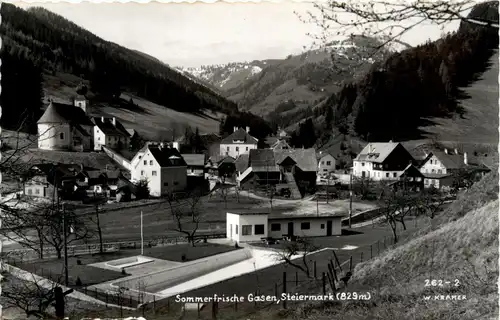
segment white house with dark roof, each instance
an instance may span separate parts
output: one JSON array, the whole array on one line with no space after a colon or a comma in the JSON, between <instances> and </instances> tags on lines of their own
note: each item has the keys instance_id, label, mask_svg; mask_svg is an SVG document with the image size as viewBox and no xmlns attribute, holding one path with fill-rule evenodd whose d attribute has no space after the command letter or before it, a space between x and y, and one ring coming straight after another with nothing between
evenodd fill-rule
<instances>
[{"instance_id":1,"label":"white house with dark roof","mask_svg":"<svg viewBox=\"0 0 500 320\"><path fill-rule=\"evenodd\" d=\"M220 155L229 156L236 158L241 154L248 154L251 149L257 149L258 138L257 139L249 134L249 127L246 127L246 130L238 127L234 127L234 132L227 137L221 140L220 145Z\"/></svg>"},{"instance_id":2,"label":"white house with dark roof","mask_svg":"<svg viewBox=\"0 0 500 320\"><path fill-rule=\"evenodd\" d=\"M187 164L177 149L160 144L148 144L135 155L131 162L132 169L131 172L131 180L135 182L146 179L152 196L161 196L170 193L181 192L185 190L187 186Z\"/></svg>"},{"instance_id":3,"label":"white house with dark roof","mask_svg":"<svg viewBox=\"0 0 500 320\"><path fill-rule=\"evenodd\" d=\"M75 99L75 103L79 102L81 107L75 105L51 102L37 123L38 129L38 148L45 150L61 150L84 151L90 151L92 148L92 132L93 124L86 112L86 104L81 104L80 101Z\"/></svg>"},{"instance_id":4,"label":"white house with dark roof","mask_svg":"<svg viewBox=\"0 0 500 320\"><path fill-rule=\"evenodd\" d=\"M407 167L411 163L415 161L411 154L399 143L393 142L389 142L387 143L368 143L353 161L353 176L360 178L369 178L376 181L385 180L397 180Z\"/></svg>"},{"instance_id":5,"label":"white house with dark roof","mask_svg":"<svg viewBox=\"0 0 500 320\"><path fill-rule=\"evenodd\" d=\"M327 175L335 171L337 159L331 154L329 152L321 151L316 154L318 161L318 175Z\"/></svg>"},{"instance_id":6,"label":"white house with dark roof","mask_svg":"<svg viewBox=\"0 0 500 320\"><path fill-rule=\"evenodd\" d=\"M285 237L289 238L293 236L304 237L333 236L341 235L341 221L345 214L325 215L300 215L298 216L292 215L257 212L231 213L229 211L226 215L226 237L238 243L251 242L256 242L260 241L264 238L269 238L280 239Z\"/></svg>"},{"instance_id":7,"label":"white house with dark roof","mask_svg":"<svg viewBox=\"0 0 500 320\"><path fill-rule=\"evenodd\" d=\"M460 170L464 170L477 173L481 175L491 170L474 156L469 156L465 151L462 155L456 149L452 151L444 148L444 151L438 150L433 150L427 153L426 157L422 162L420 169L425 178L424 183L424 187L446 188L451 187L455 179L456 175Z\"/></svg>"},{"instance_id":8,"label":"white house with dark roof","mask_svg":"<svg viewBox=\"0 0 500 320\"><path fill-rule=\"evenodd\" d=\"M115 117L110 118L102 117L94 117L93 121L95 125L93 129L94 143L94 150L98 151L102 150L102 147L105 146L114 149L121 149L128 148L130 144L131 135Z\"/></svg>"}]
</instances>

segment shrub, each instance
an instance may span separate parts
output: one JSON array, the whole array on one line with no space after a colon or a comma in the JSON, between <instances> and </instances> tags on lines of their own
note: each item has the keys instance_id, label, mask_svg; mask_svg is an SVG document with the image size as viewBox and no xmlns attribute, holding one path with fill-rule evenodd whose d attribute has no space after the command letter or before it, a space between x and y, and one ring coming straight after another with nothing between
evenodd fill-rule
<instances>
[{"instance_id":1,"label":"shrub","mask_svg":"<svg viewBox=\"0 0 500 320\"><path fill-rule=\"evenodd\" d=\"M188 261L187 260L186 254L182 254L181 259L182 262Z\"/></svg>"},{"instance_id":2,"label":"shrub","mask_svg":"<svg viewBox=\"0 0 500 320\"><path fill-rule=\"evenodd\" d=\"M78 286L82 286L83 285L81 280L78 276L75 282L75 285Z\"/></svg>"},{"instance_id":3,"label":"shrub","mask_svg":"<svg viewBox=\"0 0 500 320\"><path fill-rule=\"evenodd\" d=\"M77 260L77 265L82 265L82 263L80 259Z\"/></svg>"}]
</instances>

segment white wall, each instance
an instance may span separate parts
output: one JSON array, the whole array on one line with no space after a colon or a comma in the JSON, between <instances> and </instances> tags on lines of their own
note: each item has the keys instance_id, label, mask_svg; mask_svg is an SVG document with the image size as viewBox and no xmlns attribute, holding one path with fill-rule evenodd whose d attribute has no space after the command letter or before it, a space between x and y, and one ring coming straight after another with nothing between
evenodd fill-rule
<instances>
[{"instance_id":1,"label":"white wall","mask_svg":"<svg viewBox=\"0 0 500 320\"><path fill-rule=\"evenodd\" d=\"M318 174L325 173L333 172L335 169L336 165L336 161L334 157L328 154L327 154L320 159L318 163ZM328 163L328 162L330 162L329 166Z\"/></svg>"},{"instance_id":2,"label":"white wall","mask_svg":"<svg viewBox=\"0 0 500 320\"><path fill-rule=\"evenodd\" d=\"M255 149L257 149L257 144L221 144L220 147L220 155L228 155L234 158L241 154L248 154L250 150ZM229 151L226 149L229 148ZM235 149L238 148L238 151Z\"/></svg>"},{"instance_id":3,"label":"white wall","mask_svg":"<svg viewBox=\"0 0 500 320\"><path fill-rule=\"evenodd\" d=\"M142 179L147 179L150 192L151 196L160 196L162 191L161 185L161 169L158 163L149 150L147 150L140 161L138 161L137 166L133 168L131 173L131 177L133 181L138 181ZM153 175L153 171L157 172Z\"/></svg>"},{"instance_id":4,"label":"white wall","mask_svg":"<svg viewBox=\"0 0 500 320\"><path fill-rule=\"evenodd\" d=\"M70 125L63 123L56 123L52 124L38 124L38 148L48 150L69 149L72 145L73 142L71 132ZM60 133L64 134L62 140L61 138Z\"/></svg>"},{"instance_id":5,"label":"white wall","mask_svg":"<svg viewBox=\"0 0 500 320\"><path fill-rule=\"evenodd\" d=\"M429 158L425 164L421 167L420 171L423 173L440 173L445 174L447 173L446 169L442 163L433 155L430 159Z\"/></svg>"},{"instance_id":6,"label":"white wall","mask_svg":"<svg viewBox=\"0 0 500 320\"><path fill-rule=\"evenodd\" d=\"M226 215L226 221L227 229L226 233L228 238L238 242L250 242L261 241L261 238L267 237L268 233L268 214L244 215L240 215L228 213ZM257 235L255 233L255 225L264 225L264 233ZM249 235L243 235L243 226L251 224L251 231ZM236 235L236 224L238 227L238 232ZM230 233L232 227L232 237Z\"/></svg>"},{"instance_id":7,"label":"white wall","mask_svg":"<svg viewBox=\"0 0 500 320\"><path fill-rule=\"evenodd\" d=\"M93 132L94 140L94 150L98 151L101 150L101 146L104 145L106 145L106 135L97 127L99 126L94 126Z\"/></svg>"},{"instance_id":8,"label":"white wall","mask_svg":"<svg viewBox=\"0 0 500 320\"><path fill-rule=\"evenodd\" d=\"M370 178L375 181L386 180L393 180L398 178L404 171L393 171L373 170L373 163L371 162L355 160L353 163L353 176L360 178L362 177L362 172L365 171L365 177ZM386 175L389 174L389 176ZM396 176L393 175L396 174Z\"/></svg>"},{"instance_id":9,"label":"white wall","mask_svg":"<svg viewBox=\"0 0 500 320\"><path fill-rule=\"evenodd\" d=\"M311 237L318 236L327 236L327 221L332 221L332 235L341 235L341 217L329 218L323 218L325 219L317 218L311 219L303 218L305 219L275 220L269 220L269 237L280 238L284 235L288 234L288 223L293 222L294 226L293 231L295 236L307 236ZM281 224L281 231L271 231L271 224ZM309 222L310 229L301 230L301 224L304 222Z\"/></svg>"},{"instance_id":10,"label":"white wall","mask_svg":"<svg viewBox=\"0 0 500 320\"><path fill-rule=\"evenodd\" d=\"M97 127L99 126L94 126L94 134L93 132L94 140L94 150L99 151L97 150L101 150L101 145L105 145L110 148L116 148L118 147L120 142L122 143L123 148L127 148L130 144L130 139L129 137L117 136L112 136L106 135Z\"/></svg>"}]
</instances>

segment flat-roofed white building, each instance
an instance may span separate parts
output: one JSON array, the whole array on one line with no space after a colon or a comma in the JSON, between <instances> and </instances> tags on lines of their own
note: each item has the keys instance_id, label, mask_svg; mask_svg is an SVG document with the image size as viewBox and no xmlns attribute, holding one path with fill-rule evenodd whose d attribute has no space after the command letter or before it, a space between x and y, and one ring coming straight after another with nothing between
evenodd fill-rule
<instances>
[{"instance_id":1,"label":"flat-roofed white building","mask_svg":"<svg viewBox=\"0 0 500 320\"><path fill-rule=\"evenodd\" d=\"M341 221L345 214L327 215L295 215L275 214L255 212L233 213L228 212L226 216L227 228L226 232L227 238L237 242L257 242L264 238L279 238L295 236L304 237L331 236L341 235Z\"/></svg>"}]
</instances>

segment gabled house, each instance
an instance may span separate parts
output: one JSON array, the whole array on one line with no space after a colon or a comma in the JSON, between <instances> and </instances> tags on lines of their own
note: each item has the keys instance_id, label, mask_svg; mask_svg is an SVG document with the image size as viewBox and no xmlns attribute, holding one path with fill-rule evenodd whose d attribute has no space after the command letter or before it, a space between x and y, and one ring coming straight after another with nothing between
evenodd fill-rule
<instances>
[{"instance_id":1,"label":"gabled house","mask_svg":"<svg viewBox=\"0 0 500 320\"><path fill-rule=\"evenodd\" d=\"M94 150L98 151L102 150L102 145L113 149L128 149L130 146L131 137L129 132L123 126L115 117L110 118L100 117L94 117L93 121L95 125L93 129L94 145Z\"/></svg>"},{"instance_id":2,"label":"gabled house","mask_svg":"<svg viewBox=\"0 0 500 320\"><path fill-rule=\"evenodd\" d=\"M204 177L205 172L206 156L205 154L181 154L187 165L187 175L190 176L197 176Z\"/></svg>"},{"instance_id":3,"label":"gabled house","mask_svg":"<svg viewBox=\"0 0 500 320\"><path fill-rule=\"evenodd\" d=\"M38 148L45 150L59 150L82 151L91 151L93 141L92 133L93 123L87 115L85 105L82 108L74 105L51 102L37 123L38 131Z\"/></svg>"},{"instance_id":4,"label":"gabled house","mask_svg":"<svg viewBox=\"0 0 500 320\"><path fill-rule=\"evenodd\" d=\"M234 127L234 132L227 137L221 140L220 145L220 155L229 156L235 158L241 154L248 154L251 149L257 149L258 139L257 139L249 134L249 127L246 127L246 130L238 127Z\"/></svg>"},{"instance_id":5,"label":"gabled house","mask_svg":"<svg viewBox=\"0 0 500 320\"><path fill-rule=\"evenodd\" d=\"M280 150L274 152L277 166L278 165L286 183L289 185L291 193L294 198L304 195L307 190L315 187L317 176L317 167L316 150L312 148L307 149L302 149ZM297 187L300 194L295 191Z\"/></svg>"},{"instance_id":6,"label":"gabled house","mask_svg":"<svg viewBox=\"0 0 500 320\"><path fill-rule=\"evenodd\" d=\"M336 168L336 164L337 160L333 155L328 152L322 151L320 151L316 156L318 160L318 164L317 171L319 176L329 175L330 173L334 172Z\"/></svg>"},{"instance_id":7,"label":"gabled house","mask_svg":"<svg viewBox=\"0 0 500 320\"><path fill-rule=\"evenodd\" d=\"M415 165L409 164L405 169L399 176L399 180L390 183L394 190L400 190L400 189L418 192L424 189L424 183L425 177Z\"/></svg>"},{"instance_id":8,"label":"gabled house","mask_svg":"<svg viewBox=\"0 0 500 320\"><path fill-rule=\"evenodd\" d=\"M230 178L235 174L235 159L230 156L216 155L218 156L211 156L208 160L206 166L208 173L219 177Z\"/></svg>"},{"instance_id":9,"label":"gabled house","mask_svg":"<svg viewBox=\"0 0 500 320\"><path fill-rule=\"evenodd\" d=\"M284 140L278 139L275 143L271 145L270 149L275 150L285 150L292 149L290 145Z\"/></svg>"},{"instance_id":10,"label":"gabled house","mask_svg":"<svg viewBox=\"0 0 500 320\"><path fill-rule=\"evenodd\" d=\"M275 186L281 182L281 175L279 167L276 165L276 161L274 155L274 151L270 149L254 149L250 151L248 159L248 165L247 169L240 173L237 178L237 182L242 189L253 190L261 188L264 188L269 185Z\"/></svg>"},{"instance_id":11,"label":"gabled house","mask_svg":"<svg viewBox=\"0 0 500 320\"><path fill-rule=\"evenodd\" d=\"M139 181L145 179L148 183L150 194L157 197L165 195L169 193L181 192L185 190L187 186L187 164L177 149L168 147L162 144L158 145L149 144L139 151L131 162L132 167L131 174L132 181Z\"/></svg>"},{"instance_id":12,"label":"gabled house","mask_svg":"<svg viewBox=\"0 0 500 320\"><path fill-rule=\"evenodd\" d=\"M430 151L422 162L420 169L425 178L424 185L426 187L445 188L450 188L458 177L462 172L471 174L471 178L479 178L491 170L475 157L470 157L466 152L461 154L456 150L451 153L448 149L444 149L444 151L438 150L434 150Z\"/></svg>"},{"instance_id":13,"label":"gabled house","mask_svg":"<svg viewBox=\"0 0 500 320\"><path fill-rule=\"evenodd\" d=\"M413 164L414 160L412 156L400 143L392 142L386 143L368 143L353 161L353 176L360 178L369 178L375 181L388 180L398 180L400 176L408 166L409 164Z\"/></svg>"},{"instance_id":14,"label":"gabled house","mask_svg":"<svg viewBox=\"0 0 500 320\"><path fill-rule=\"evenodd\" d=\"M235 161L235 166L236 174L237 176L241 175L244 171L248 169L249 165L249 154L243 154L239 156L238 156Z\"/></svg>"}]
</instances>

